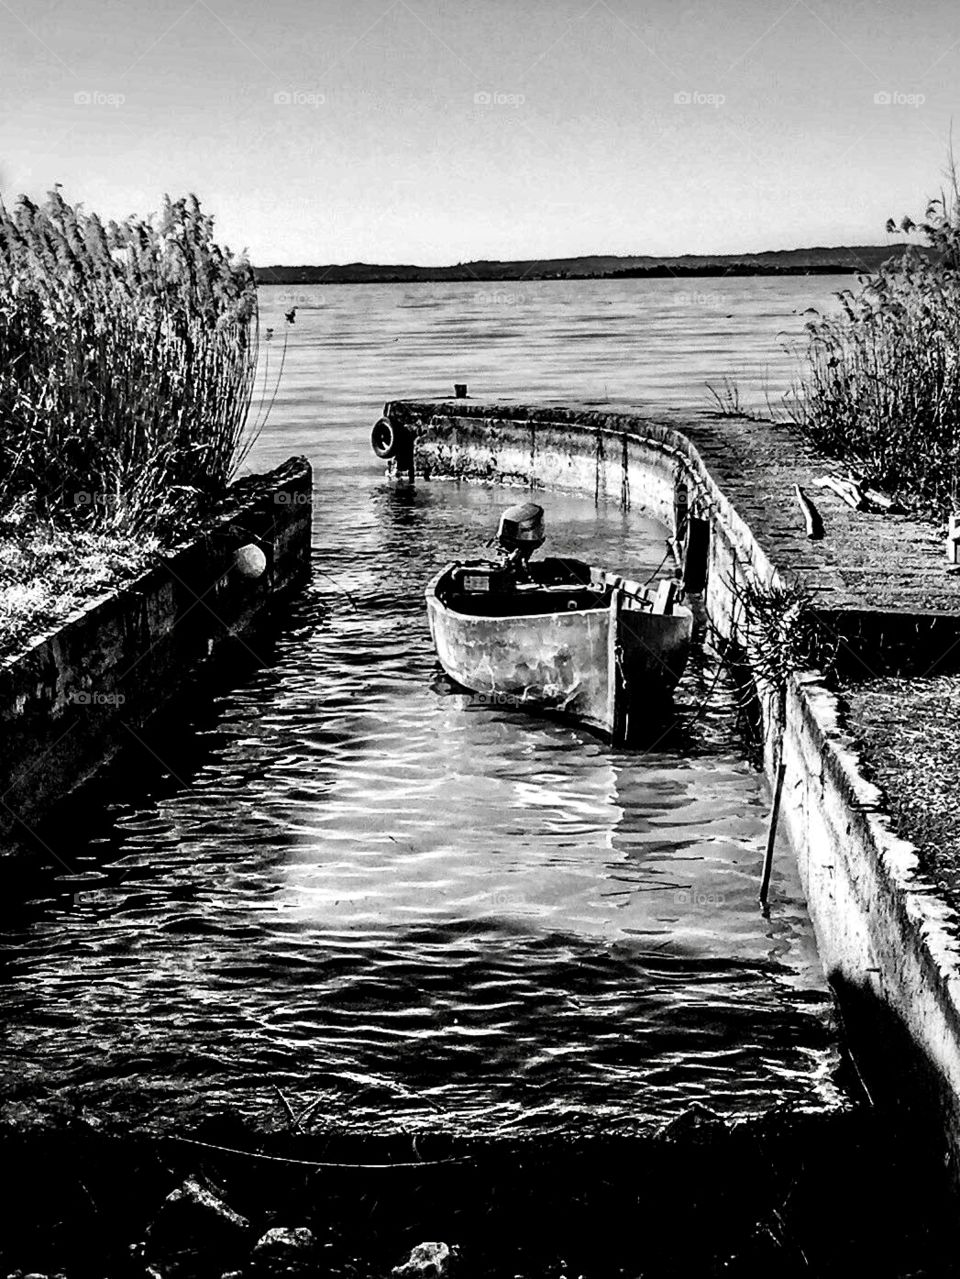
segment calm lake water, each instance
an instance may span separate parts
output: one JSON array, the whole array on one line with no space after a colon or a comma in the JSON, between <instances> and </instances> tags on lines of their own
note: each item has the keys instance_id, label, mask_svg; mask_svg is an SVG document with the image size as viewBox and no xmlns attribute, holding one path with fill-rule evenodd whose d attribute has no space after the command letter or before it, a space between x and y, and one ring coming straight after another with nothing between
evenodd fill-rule
<instances>
[{"instance_id":1,"label":"calm lake water","mask_svg":"<svg viewBox=\"0 0 960 1279\"><path fill-rule=\"evenodd\" d=\"M678 692L676 722L639 751L614 750L579 730L473 702L438 675L426 625L422 585L450 553L482 543L515 493L440 482L396 489L368 450L369 430L385 398L448 393L453 381L468 381L472 396L632 405L703 404L705 381L736 373L754 399L781 393L792 373L778 334L798 335L805 306L822 305L845 280L806 279L264 288L271 381L278 367L285 309L297 305L277 401L249 463L259 469L302 451L316 465L315 583L291 612L272 659L234 689L194 708L160 758L143 753L141 776L94 803L60 847L73 864L106 877L78 895L51 879L32 900L7 907L0 979L3 1097L87 1105L98 1112L181 1120L224 1107L239 1115L280 1120L274 1084L300 1106L317 1100L312 1123L378 1131L511 1132L649 1126L700 1100L727 1114L749 1114L783 1100L824 1097L833 1039L828 1000L789 850L778 846L769 919L755 907L769 797L736 738L732 696L707 659L694 659ZM584 500L546 495L550 547L646 577L663 559L663 529Z\"/></svg>"}]
</instances>

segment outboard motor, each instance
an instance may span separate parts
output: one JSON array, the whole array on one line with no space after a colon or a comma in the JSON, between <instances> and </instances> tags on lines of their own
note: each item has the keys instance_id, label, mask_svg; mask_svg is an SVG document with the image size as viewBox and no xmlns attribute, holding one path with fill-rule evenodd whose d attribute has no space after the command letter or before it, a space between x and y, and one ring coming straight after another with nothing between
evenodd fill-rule
<instances>
[{"instance_id":1,"label":"outboard motor","mask_svg":"<svg viewBox=\"0 0 960 1279\"><path fill-rule=\"evenodd\" d=\"M545 540L544 519L544 509L536 503L525 503L511 506L501 514L496 540L499 547L510 563L525 564L533 552L541 546Z\"/></svg>"}]
</instances>

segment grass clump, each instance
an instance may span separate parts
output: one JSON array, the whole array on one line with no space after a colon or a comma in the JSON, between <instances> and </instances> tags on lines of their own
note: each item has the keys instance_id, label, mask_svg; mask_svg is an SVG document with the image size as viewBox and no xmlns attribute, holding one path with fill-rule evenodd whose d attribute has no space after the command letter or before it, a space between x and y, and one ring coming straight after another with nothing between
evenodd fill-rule
<instances>
[{"instance_id":1,"label":"grass clump","mask_svg":"<svg viewBox=\"0 0 960 1279\"><path fill-rule=\"evenodd\" d=\"M919 235L920 241L861 281L859 290L838 293L841 309L838 315L815 313L806 325L808 368L787 403L791 418L824 452L842 460L874 482L896 493L917 511L939 518L956 506L960 455L960 190L956 169L951 159L948 188L929 204L922 223L903 218L898 230ZM891 220L888 233L898 229Z\"/></svg>"},{"instance_id":2,"label":"grass clump","mask_svg":"<svg viewBox=\"0 0 960 1279\"><path fill-rule=\"evenodd\" d=\"M707 390L712 411L722 417L740 417L745 416L739 384L733 379L725 375L718 387L710 383L705 384Z\"/></svg>"},{"instance_id":3,"label":"grass clump","mask_svg":"<svg viewBox=\"0 0 960 1279\"><path fill-rule=\"evenodd\" d=\"M11 211L0 203L0 514L24 503L40 519L81 528L166 538L196 520L222 493L243 456L257 357L256 287L250 263L214 242L212 221L194 196L164 204L158 216L103 223L97 215L69 205L55 189L41 207L22 196Z\"/></svg>"},{"instance_id":4,"label":"grass clump","mask_svg":"<svg viewBox=\"0 0 960 1279\"><path fill-rule=\"evenodd\" d=\"M744 626L744 641L749 651L751 666L757 675L779 692L785 691L791 675L813 669L828 673L834 666L838 644L837 638L827 629L818 615L809 592L801 585L763 587L746 583L732 583L735 597L741 607Z\"/></svg>"}]
</instances>

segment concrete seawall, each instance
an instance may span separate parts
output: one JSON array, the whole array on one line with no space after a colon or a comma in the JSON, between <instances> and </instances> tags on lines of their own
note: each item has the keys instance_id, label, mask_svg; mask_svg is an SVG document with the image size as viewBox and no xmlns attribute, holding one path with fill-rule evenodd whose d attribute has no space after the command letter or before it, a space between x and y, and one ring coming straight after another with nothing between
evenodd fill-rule
<instances>
[{"instance_id":1,"label":"concrete seawall","mask_svg":"<svg viewBox=\"0 0 960 1279\"><path fill-rule=\"evenodd\" d=\"M29 836L54 813L59 802L131 742L133 734L231 646L243 645L284 599L307 582L310 567L312 475L307 459L295 458L267 475L249 477L233 485L217 522L133 581L82 607L62 625L0 666L0 849L9 848L19 837ZM235 562L238 547L253 544L261 549L267 565L259 577L244 576Z\"/></svg>"},{"instance_id":2,"label":"concrete seawall","mask_svg":"<svg viewBox=\"0 0 960 1279\"><path fill-rule=\"evenodd\" d=\"M673 529L679 510L694 516L709 530L704 556L703 606L717 640L744 640L740 589L744 584L764 588L802 583L835 633L845 661L858 670L950 668L960 655L960 580L943 572L942 553L933 532L904 518L869 517L823 502L828 535L823 543L806 540L792 485L808 485L825 467L804 442L782 426L698 415L640 416L571 408L531 408L457 401L388 403L383 414L397 429L400 448L391 470L415 476L502 482L578 492L641 510ZM795 851L824 970L833 987L865 1087L876 1104L917 1127L941 1147L956 1182L960 1181L960 977L957 914L920 872L915 849L893 834L878 790L865 780L835 694L816 672L792 678L784 702L761 691L766 765L771 777L782 759L785 769L782 816Z\"/></svg>"}]
</instances>

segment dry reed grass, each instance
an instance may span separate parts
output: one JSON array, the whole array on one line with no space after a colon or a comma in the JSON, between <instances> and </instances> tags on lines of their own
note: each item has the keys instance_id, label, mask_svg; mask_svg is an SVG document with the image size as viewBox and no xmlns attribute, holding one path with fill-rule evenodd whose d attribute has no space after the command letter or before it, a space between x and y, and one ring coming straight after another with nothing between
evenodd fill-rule
<instances>
[{"instance_id":1,"label":"dry reed grass","mask_svg":"<svg viewBox=\"0 0 960 1279\"><path fill-rule=\"evenodd\" d=\"M39 518L86 528L167 538L199 517L220 496L243 456L256 366L258 328L256 287L250 263L214 242L213 223L194 196L174 202L166 199L158 216L107 223L66 202L55 189L41 207L22 197L11 211L0 203L0 513L25 503Z\"/></svg>"},{"instance_id":2,"label":"dry reed grass","mask_svg":"<svg viewBox=\"0 0 960 1279\"><path fill-rule=\"evenodd\" d=\"M807 369L787 403L791 419L826 453L847 462L856 473L897 494L915 510L940 519L957 505L960 468L960 190L956 169L951 158L948 188L929 204L922 224L905 217L898 228L890 221L887 230L918 234L923 243L884 265L876 274L862 279L859 290L839 293L840 315L813 314L807 325Z\"/></svg>"}]
</instances>

